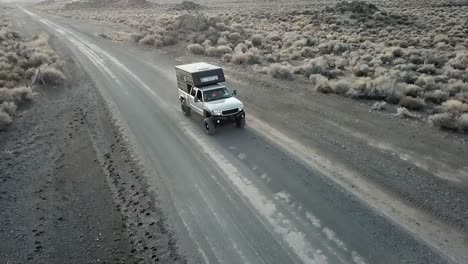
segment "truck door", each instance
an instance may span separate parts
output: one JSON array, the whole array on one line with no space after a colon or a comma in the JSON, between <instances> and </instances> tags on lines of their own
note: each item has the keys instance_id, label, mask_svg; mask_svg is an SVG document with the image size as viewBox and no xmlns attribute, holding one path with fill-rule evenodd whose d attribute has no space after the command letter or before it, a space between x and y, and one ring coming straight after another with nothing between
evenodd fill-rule
<instances>
[{"instance_id":1,"label":"truck door","mask_svg":"<svg viewBox=\"0 0 468 264\"><path fill-rule=\"evenodd\" d=\"M201 99L201 91L195 87L193 87L190 94L190 107L195 111L200 114L203 114L203 103ZM198 100L198 102L195 102L195 98L199 99Z\"/></svg>"}]
</instances>

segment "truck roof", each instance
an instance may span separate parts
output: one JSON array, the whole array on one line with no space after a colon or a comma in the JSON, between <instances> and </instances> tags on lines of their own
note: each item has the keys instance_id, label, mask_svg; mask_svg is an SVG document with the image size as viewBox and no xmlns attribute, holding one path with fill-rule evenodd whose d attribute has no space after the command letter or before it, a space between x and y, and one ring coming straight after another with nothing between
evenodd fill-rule
<instances>
[{"instance_id":1,"label":"truck roof","mask_svg":"<svg viewBox=\"0 0 468 264\"><path fill-rule=\"evenodd\" d=\"M210 64L203 62L197 62L199 63L195 63L182 65L174 66L177 68L190 73L200 72L204 71L211 70L221 69L221 67Z\"/></svg>"}]
</instances>

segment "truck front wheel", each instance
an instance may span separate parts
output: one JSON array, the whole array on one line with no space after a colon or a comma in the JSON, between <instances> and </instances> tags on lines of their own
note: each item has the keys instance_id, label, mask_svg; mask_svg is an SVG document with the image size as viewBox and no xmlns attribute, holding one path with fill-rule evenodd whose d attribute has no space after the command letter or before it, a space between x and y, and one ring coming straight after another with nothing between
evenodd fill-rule
<instances>
[{"instance_id":1,"label":"truck front wheel","mask_svg":"<svg viewBox=\"0 0 468 264\"><path fill-rule=\"evenodd\" d=\"M245 126L245 118L240 118L236 119L235 123L236 127L240 128L244 128Z\"/></svg>"},{"instance_id":2,"label":"truck front wheel","mask_svg":"<svg viewBox=\"0 0 468 264\"><path fill-rule=\"evenodd\" d=\"M181 102L181 109L184 115L186 116L190 116L191 114L191 108L186 105L185 102Z\"/></svg>"},{"instance_id":3,"label":"truck front wheel","mask_svg":"<svg viewBox=\"0 0 468 264\"><path fill-rule=\"evenodd\" d=\"M203 122L206 133L210 135L214 135L216 133L216 129L215 125L211 119L209 118L205 118Z\"/></svg>"}]
</instances>

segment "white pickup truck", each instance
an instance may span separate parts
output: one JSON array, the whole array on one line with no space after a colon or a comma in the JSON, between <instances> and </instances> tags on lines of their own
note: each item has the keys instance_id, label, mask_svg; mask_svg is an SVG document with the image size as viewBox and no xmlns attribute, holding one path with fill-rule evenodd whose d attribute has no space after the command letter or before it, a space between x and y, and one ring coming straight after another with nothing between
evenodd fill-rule
<instances>
[{"instance_id":1,"label":"white pickup truck","mask_svg":"<svg viewBox=\"0 0 468 264\"><path fill-rule=\"evenodd\" d=\"M179 93L179 99L182 111L186 116L190 116L192 111L204 117L203 124L206 131L209 135L215 134L217 126L227 122L233 122L237 127L242 128L245 126L245 112L244 107L241 101L234 97L236 94L236 90L230 91L225 85L219 84L225 81L224 73L221 67L202 62L192 64L180 65L175 67Z\"/></svg>"}]
</instances>

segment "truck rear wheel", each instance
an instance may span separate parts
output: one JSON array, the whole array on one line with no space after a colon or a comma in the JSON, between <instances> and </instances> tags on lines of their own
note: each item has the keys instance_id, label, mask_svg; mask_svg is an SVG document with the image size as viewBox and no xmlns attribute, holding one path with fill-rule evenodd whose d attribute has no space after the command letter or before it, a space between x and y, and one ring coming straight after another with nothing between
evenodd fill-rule
<instances>
[{"instance_id":1,"label":"truck rear wheel","mask_svg":"<svg viewBox=\"0 0 468 264\"><path fill-rule=\"evenodd\" d=\"M186 116L190 116L191 114L191 108L186 105L185 102L182 102L181 105L181 109L184 115Z\"/></svg>"},{"instance_id":2,"label":"truck rear wheel","mask_svg":"<svg viewBox=\"0 0 468 264\"><path fill-rule=\"evenodd\" d=\"M240 128L244 128L245 126L245 118L238 118L235 122L236 127Z\"/></svg>"},{"instance_id":3,"label":"truck rear wheel","mask_svg":"<svg viewBox=\"0 0 468 264\"><path fill-rule=\"evenodd\" d=\"M216 129L215 125L211 119L209 118L205 118L203 122L206 133L210 135L214 135L216 133Z\"/></svg>"}]
</instances>

